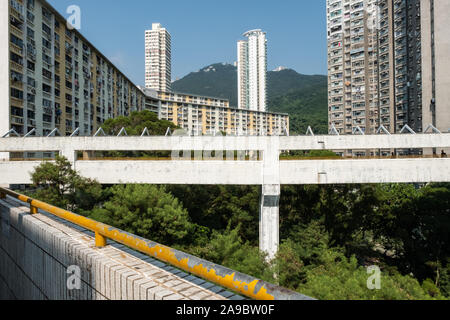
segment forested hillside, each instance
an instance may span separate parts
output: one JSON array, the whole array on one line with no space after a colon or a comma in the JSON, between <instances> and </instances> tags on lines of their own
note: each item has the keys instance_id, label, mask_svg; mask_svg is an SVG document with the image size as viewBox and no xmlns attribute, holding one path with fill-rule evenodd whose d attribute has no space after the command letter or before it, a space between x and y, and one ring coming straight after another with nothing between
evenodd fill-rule
<instances>
[{"instance_id":1,"label":"forested hillside","mask_svg":"<svg viewBox=\"0 0 450 320\"><path fill-rule=\"evenodd\" d=\"M276 112L289 113L290 117L290 125L291 133L305 134L309 124L316 133L327 133L327 80L326 76L318 75L302 75L291 69L286 69L279 71L272 71L268 72L268 105L269 111ZM230 106L237 106L237 69L233 65L227 64L214 64L199 70L201 71L191 73L185 77L173 83L172 88L174 91L230 99Z\"/></svg>"}]
</instances>

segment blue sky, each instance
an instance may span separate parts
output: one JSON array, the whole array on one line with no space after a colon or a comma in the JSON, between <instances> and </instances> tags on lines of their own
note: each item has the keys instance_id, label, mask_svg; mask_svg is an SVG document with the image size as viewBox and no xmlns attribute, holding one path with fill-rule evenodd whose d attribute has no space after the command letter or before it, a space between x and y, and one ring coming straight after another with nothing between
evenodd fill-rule
<instances>
[{"instance_id":1,"label":"blue sky","mask_svg":"<svg viewBox=\"0 0 450 320\"><path fill-rule=\"evenodd\" d=\"M68 17L67 6L78 5L81 9L81 33L135 83L139 85L144 85L144 31L150 29L153 22L159 22L168 29L172 37L172 76L174 80L210 64L220 62L233 63L237 58L237 42L245 31L258 28L267 32L268 44L268 69L272 70L279 66L285 66L304 74L327 74L326 47L326 0L157 0L48 0L63 16Z\"/></svg>"}]
</instances>

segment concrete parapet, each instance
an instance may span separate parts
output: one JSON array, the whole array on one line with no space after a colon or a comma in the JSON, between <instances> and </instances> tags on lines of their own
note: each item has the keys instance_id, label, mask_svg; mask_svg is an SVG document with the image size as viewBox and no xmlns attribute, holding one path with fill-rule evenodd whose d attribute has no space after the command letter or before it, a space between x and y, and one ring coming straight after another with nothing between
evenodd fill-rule
<instances>
[{"instance_id":1,"label":"concrete parapet","mask_svg":"<svg viewBox=\"0 0 450 320\"><path fill-rule=\"evenodd\" d=\"M188 278L186 273L116 243L112 243L104 248L96 248L91 232L54 217L47 213L29 215L29 208L10 198L0 200L0 299L39 300L198 300L221 300L242 298L214 285L196 277Z\"/></svg>"}]
</instances>

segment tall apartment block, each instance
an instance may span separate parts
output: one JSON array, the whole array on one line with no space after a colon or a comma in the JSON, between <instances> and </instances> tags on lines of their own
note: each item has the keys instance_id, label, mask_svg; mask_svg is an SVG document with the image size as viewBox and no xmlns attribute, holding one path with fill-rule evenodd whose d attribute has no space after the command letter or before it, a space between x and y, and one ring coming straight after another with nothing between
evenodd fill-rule
<instances>
[{"instance_id":1,"label":"tall apartment block","mask_svg":"<svg viewBox=\"0 0 450 320\"><path fill-rule=\"evenodd\" d=\"M248 40L242 40L238 42L238 108L263 112L267 111L267 43L266 34L259 29L246 32L243 36Z\"/></svg>"},{"instance_id":2,"label":"tall apartment block","mask_svg":"<svg viewBox=\"0 0 450 320\"><path fill-rule=\"evenodd\" d=\"M446 133L450 128L450 71L450 40L445 26L450 15L450 1L430 0L327 0L329 123L330 128L334 125L340 134L353 134L358 126L366 133L375 133L382 125L392 133L399 133L406 124L420 134L431 124Z\"/></svg>"},{"instance_id":3,"label":"tall apartment block","mask_svg":"<svg viewBox=\"0 0 450 320\"><path fill-rule=\"evenodd\" d=\"M151 89L159 91L170 92L171 88L171 36L169 32L158 23L152 23L152 29L145 31L145 87Z\"/></svg>"},{"instance_id":4,"label":"tall apartment block","mask_svg":"<svg viewBox=\"0 0 450 320\"><path fill-rule=\"evenodd\" d=\"M99 51L77 31L67 27L66 20L44 0L2 0L0 4L0 38L3 42L0 46L0 129L1 136L11 129L22 135L35 129L37 135L46 136L56 127L62 135L71 134L77 127L82 135L92 134L106 119L128 114L132 111L144 109L145 95Z\"/></svg>"}]
</instances>

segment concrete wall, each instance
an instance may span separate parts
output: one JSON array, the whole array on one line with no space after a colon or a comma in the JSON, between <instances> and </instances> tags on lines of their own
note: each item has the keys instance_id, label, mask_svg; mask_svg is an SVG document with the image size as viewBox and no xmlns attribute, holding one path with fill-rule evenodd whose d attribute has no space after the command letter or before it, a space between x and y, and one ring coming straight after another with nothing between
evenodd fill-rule
<instances>
[{"instance_id":1,"label":"concrete wall","mask_svg":"<svg viewBox=\"0 0 450 320\"><path fill-rule=\"evenodd\" d=\"M222 288L193 276L118 244L112 243L101 250L95 247L91 232L44 213L31 216L28 208L22 206L10 198L0 201L0 299L55 300L222 300L230 299L239 300L243 298ZM68 273L70 265L80 267L81 284L79 289L70 290L67 283L73 283L73 273Z\"/></svg>"}]
</instances>

